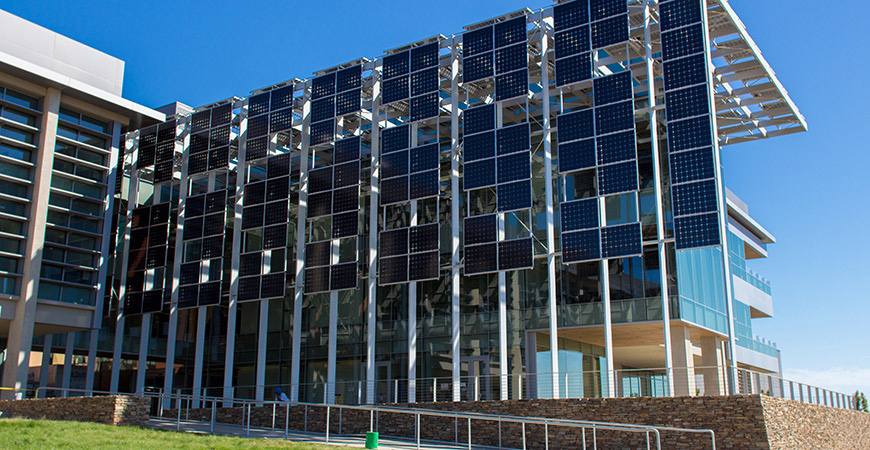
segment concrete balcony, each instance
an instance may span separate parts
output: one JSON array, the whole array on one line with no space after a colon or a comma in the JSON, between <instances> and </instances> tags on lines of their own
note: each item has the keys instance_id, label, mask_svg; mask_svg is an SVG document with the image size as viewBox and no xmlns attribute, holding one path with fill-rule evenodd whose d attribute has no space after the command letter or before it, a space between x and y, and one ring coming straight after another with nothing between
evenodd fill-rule
<instances>
[{"instance_id":1,"label":"concrete balcony","mask_svg":"<svg viewBox=\"0 0 870 450\"><path fill-rule=\"evenodd\" d=\"M759 287L758 283L751 283L742 277L732 273L733 293L735 300L742 302L750 307L752 318L773 317L773 302L771 294Z\"/></svg>"},{"instance_id":2,"label":"concrete balcony","mask_svg":"<svg viewBox=\"0 0 870 450\"><path fill-rule=\"evenodd\" d=\"M749 342L739 342L735 347L736 361L740 364L764 371L779 373L780 369L779 351L775 348L763 342L755 340L749 340Z\"/></svg>"},{"instance_id":3,"label":"concrete balcony","mask_svg":"<svg viewBox=\"0 0 870 450\"><path fill-rule=\"evenodd\" d=\"M40 299L37 304L33 332L34 336L82 331L89 330L93 325L94 306L68 303ZM9 327L15 316L19 301L15 298L0 298L0 337L8 337Z\"/></svg>"}]
</instances>

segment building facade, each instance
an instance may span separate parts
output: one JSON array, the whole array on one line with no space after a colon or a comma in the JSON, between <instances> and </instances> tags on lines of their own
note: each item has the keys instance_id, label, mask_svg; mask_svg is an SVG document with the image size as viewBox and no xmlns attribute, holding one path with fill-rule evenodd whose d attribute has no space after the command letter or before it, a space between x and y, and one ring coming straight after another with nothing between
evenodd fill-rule
<instances>
[{"instance_id":1,"label":"building facade","mask_svg":"<svg viewBox=\"0 0 870 450\"><path fill-rule=\"evenodd\" d=\"M770 284L747 269L747 260L764 257L775 238L750 216L748 207L726 188L720 152L729 145L807 130L805 122L726 0L575 0L536 10L523 9L468 26L460 34L436 36L317 72L309 79L293 79L195 109L174 105L163 122L117 136L123 172L116 225L103 233L118 232L105 276L104 320L66 338L65 377L77 363L86 368L82 388L118 392L162 391L234 398L268 399L276 386L289 392L292 400L335 403L656 395L724 394L742 383L738 368L780 373L778 350L752 334L752 319L773 316ZM57 350L53 337L31 343L43 351L43 371Z\"/></svg>"}]
</instances>

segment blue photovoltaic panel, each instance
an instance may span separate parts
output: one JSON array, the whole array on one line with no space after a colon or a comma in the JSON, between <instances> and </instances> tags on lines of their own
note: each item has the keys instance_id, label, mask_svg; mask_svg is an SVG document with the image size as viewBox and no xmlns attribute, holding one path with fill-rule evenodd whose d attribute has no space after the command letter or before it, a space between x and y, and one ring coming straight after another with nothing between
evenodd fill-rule
<instances>
[{"instance_id":1,"label":"blue photovoltaic panel","mask_svg":"<svg viewBox=\"0 0 870 450\"><path fill-rule=\"evenodd\" d=\"M589 30L588 24L555 34L555 51L556 59L561 59L568 56L589 52L591 49Z\"/></svg>"},{"instance_id":2,"label":"blue photovoltaic panel","mask_svg":"<svg viewBox=\"0 0 870 450\"><path fill-rule=\"evenodd\" d=\"M409 280L414 281L431 280L438 279L439 271L438 258L439 256L436 250L430 252L409 255Z\"/></svg>"},{"instance_id":3,"label":"blue photovoltaic panel","mask_svg":"<svg viewBox=\"0 0 870 450\"><path fill-rule=\"evenodd\" d=\"M479 159L490 158L494 156L495 148L495 133L491 131L489 132L466 136L464 142L464 151L463 156L465 162L474 161Z\"/></svg>"},{"instance_id":4,"label":"blue photovoltaic panel","mask_svg":"<svg viewBox=\"0 0 870 450\"><path fill-rule=\"evenodd\" d=\"M292 128L293 116L293 110L289 108L274 112L269 115L270 133L275 133L288 130Z\"/></svg>"},{"instance_id":5,"label":"blue photovoltaic panel","mask_svg":"<svg viewBox=\"0 0 870 450\"><path fill-rule=\"evenodd\" d=\"M597 135L601 135L619 131L634 129L634 110L632 101L628 101L595 108L595 126Z\"/></svg>"},{"instance_id":6,"label":"blue photovoltaic panel","mask_svg":"<svg viewBox=\"0 0 870 450\"><path fill-rule=\"evenodd\" d=\"M310 218L323 216L331 214L332 210L332 193L329 191L308 195L308 217Z\"/></svg>"},{"instance_id":7,"label":"blue photovoltaic panel","mask_svg":"<svg viewBox=\"0 0 870 450\"><path fill-rule=\"evenodd\" d=\"M601 239L602 257L609 258L633 256L642 254L641 228L640 223L633 223L631 224L608 227L601 229Z\"/></svg>"},{"instance_id":8,"label":"blue photovoltaic panel","mask_svg":"<svg viewBox=\"0 0 870 450\"><path fill-rule=\"evenodd\" d=\"M268 113L270 109L270 95L269 91L264 93L252 96L248 99L248 117L251 117L266 113Z\"/></svg>"},{"instance_id":9,"label":"blue photovoltaic panel","mask_svg":"<svg viewBox=\"0 0 870 450\"><path fill-rule=\"evenodd\" d=\"M242 221L242 229L248 229L262 227L264 222L264 205L256 205L243 208ZM185 233L187 230L187 223L185 223Z\"/></svg>"},{"instance_id":10,"label":"blue photovoltaic panel","mask_svg":"<svg viewBox=\"0 0 870 450\"><path fill-rule=\"evenodd\" d=\"M498 267L499 271L526 269L532 268L534 264L533 261L533 239L532 241L532 237L498 242Z\"/></svg>"},{"instance_id":11,"label":"blue photovoltaic panel","mask_svg":"<svg viewBox=\"0 0 870 450\"><path fill-rule=\"evenodd\" d=\"M498 227L497 222L498 216L495 214L464 218L464 245L469 245L493 242L497 241L497 235Z\"/></svg>"},{"instance_id":12,"label":"blue photovoltaic panel","mask_svg":"<svg viewBox=\"0 0 870 450\"><path fill-rule=\"evenodd\" d=\"M208 236L219 235L223 234L225 222L223 213L217 213L206 216L204 220L203 231L203 236Z\"/></svg>"},{"instance_id":13,"label":"blue photovoltaic panel","mask_svg":"<svg viewBox=\"0 0 870 450\"><path fill-rule=\"evenodd\" d=\"M202 244L202 259L209 259L214 258L221 257L223 252L223 236L219 235L208 238L203 239Z\"/></svg>"},{"instance_id":14,"label":"blue photovoltaic panel","mask_svg":"<svg viewBox=\"0 0 870 450\"><path fill-rule=\"evenodd\" d=\"M493 53L486 53L477 56L469 57L463 59L463 82L466 83L475 81L486 78L492 77L494 72L493 59Z\"/></svg>"},{"instance_id":15,"label":"blue photovoltaic panel","mask_svg":"<svg viewBox=\"0 0 870 450\"><path fill-rule=\"evenodd\" d=\"M260 298L259 294L260 286L260 276L252 276L254 277L239 278L238 292L239 300L242 301L256 300Z\"/></svg>"},{"instance_id":16,"label":"blue photovoltaic panel","mask_svg":"<svg viewBox=\"0 0 870 450\"><path fill-rule=\"evenodd\" d=\"M358 65L340 71L337 73L336 80L336 92L343 92L354 89L359 89L362 85L362 66Z\"/></svg>"},{"instance_id":17,"label":"blue photovoltaic panel","mask_svg":"<svg viewBox=\"0 0 870 450\"><path fill-rule=\"evenodd\" d=\"M675 218L675 233L676 249L678 250L711 246L720 244L720 233L718 213L714 213Z\"/></svg>"},{"instance_id":18,"label":"blue photovoltaic panel","mask_svg":"<svg viewBox=\"0 0 870 450\"><path fill-rule=\"evenodd\" d=\"M438 250L439 246L438 238L439 236L439 227L437 223L411 227L409 230L408 252L415 253Z\"/></svg>"},{"instance_id":19,"label":"blue photovoltaic panel","mask_svg":"<svg viewBox=\"0 0 870 450\"><path fill-rule=\"evenodd\" d=\"M437 91L439 88L439 79L438 68L433 68L413 73L410 78L410 94L412 97L431 92Z\"/></svg>"},{"instance_id":20,"label":"blue photovoltaic panel","mask_svg":"<svg viewBox=\"0 0 870 450\"><path fill-rule=\"evenodd\" d=\"M329 265L331 260L331 241L320 241L322 242L307 243L305 250L305 264L309 267L315 267Z\"/></svg>"},{"instance_id":21,"label":"blue photovoltaic panel","mask_svg":"<svg viewBox=\"0 0 870 450\"><path fill-rule=\"evenodd\" d=\"M359 185L360 181L360 172L359 161L335 165L334 166L334 180L333 184L336 189L339 188Z\"/></svg>"},{"instance_id":22,"label":"blue photovoltaic panel","mask_svg":"<svg viewBox=\"0 0 870 450\"><path fill-rule=\"evenodd\" d=\"M272 111L276 111L282 109L290 107L293 105L294 93L294 85L289 85L273 90L271 93L271 101L270 106Z\"/></svg>"},{"instance_id":23,"label":"blue photovoltaic panel","mask_svg":"<svg viewBox=\"0 0 870 450\"><path fill-rule=\"evenodd\" d=\"M358 161L360 158L360 143L361 141L359 136L355 136L353 137L345 138L335 142L334 149L334 160L335 164L352 161Z\"/></svg>"},{"instance_id":24,"label":"blue photovoltaic panel","mask_svg":"<svg viewBox=\"0 0 870 450\"><path fill-rule=\"evenodd\" d=\"M140 145L138 149L137 168L141 168L151 166L153 166L155 162L156 152L155 146L144 146L144 147ZM193 136L191 139L191 148L190 152L193 153ZM204 140L205 144L205 148L207 148L207 140Z\"/></svg>"},{"instance_id":25,"label":"blue photovoltaic panel","mask_svg":"<svg viewBox=\"0 0 870 450\"><path fill-rule=\"evenodd\" d=\"M379 240L380 246L380 255L384 257L399 255L408 253L408 240L409 228L398 228L400 229L388 230L381 231Z\"/></svg>"},{"instance_id":26,"label":"blue photovoltaic panel","mask_svg":"<svg viewBox=\"0 0 870 450\"><path fill-rule=\"evenodd\" d=\"M228 145L230 142L230 135L231 133L229 125L224 127L214 128L210 131L209 143L209 147L212 148ZM174 152L174 145L170 145L166 147L169 158L166 159L171 159L172 155ZM158 162L161 158L160 157L161 146L158 145Z\"/></svg>"},{"instance_id":27,"label":"blue photovoltaic panel","mask_svg":"<svg viewBox=\"0 0 870 450\"><path fill-rule=\"evenodd\" d=\"M270 227L264 228L263 235L263 246L264 250L279 248L287 246L287 227L286 223L281 225L275 225Z\"/></svg>"},{"instance_id":28,"label":"blue photovoltaic panel","mask_svg":"<svg viewBox=\"0 0 870 450\"><path fill-rule=\"evenodd\" d=\"M361 109L361 89L357 89L344 92L336 96L336 116L342 116L357 112Z\"/></svg>"},{"instance_id":29,"label":"blue photovoltaic panel","mask_svg":"<svg viewBox=\"0 0 870 450\"><path fill-rule=\"evenodd\" d=\"M357 263L355 262L333 265L330 274L330 290L339 290L356 289L358 277L357 270Z\"/></svg>"},{"instance_id":30,"label":"blue photovoltaic panel","mask_svg":"<svg viewBox=\"0 0 870 450\"><path fill-rule=\"evenodd\" d=\"M289 186L289 178L285 176L279 178L269 179L267 182L267 194L266 201L284 200L288 198Z\"/></svg>"},{"instance_id":31,"label":"blue photovoltaic panel","mask_svg":"<svg viewBox=\"0 0 870 450\"><path fill-rule=\"evenodd\" d=\"M464 190L470 190L496 185L495 163L495 159L490 158L484 160L468 162L464 163L463 186Z\"/></svg>"},{"instance_id":32,"label":"blue photovoltaic panel","mask_svg":"<svg viewBox=\"0 0 870 450\"><path fill-rule=\"evenodd\" d=\"M588 0L578 0L554 6L554 27L556 31L560 31L587 23L589 20Z\"/></svg>"},{"instance_id":33,"label":"blue photovoltaic panel","mask_svg":"<svg viewBox=\"0 0 870 450\"><path fill-rule=\"evenodd\" d=\"M209 144L208 136L208 132L202 132L204 133L192 134L191 135L189 147L189 151L191 154L195 154L203 152L208 150ZM142 155L144 148L151 152L155 152L156 148L154 147L144 147L140 146L139 150L140 154L140 160L142 159ZM154 159L154 156L151 156L151 159Z\"/></svg>"},{"instance_id":34,"label":"blue photovoltaic panel","mask_svg":"<svg viewBox=\"0 0 870 450\"><path fill-rule=\"evenodd\" d=\"M501 156L497 158L497 182L500 184L531 178L531 156L529 151L526 151L505 156Z\"/></svg>"},{"instance_id":35,"label":"blue photovoltaic panel","mask_svg":"<svg viewBox=\"0 0 870 450\"><path fill-rule=\"evenodd\" d=\"M704 51L704 44L702 24L698 24L662 33L662 60L669 61L678 58L694 54L700 53Z\"/></svg>"},{"instance_id":36,"label":"blue photovoltaic panel","mask_svg":"<svg viewBox=\"0 0 870 450\"><path fill-rule=\"evenodd\" d=\"M665 90L668 91L679 88L699 84L707 83L707 67L704 53L671 61L667 61L663 62L664 70Z\"/></svg>"},{"instance_id":37,"label":"blue photovoltaic panel","mask_svg":"<svg viewBox=\"0 0 870 450\"><path fill-rule=\"evenodd\" d=\"M496 76L495 87L495 97L497 101L500 101L520 96L528 95L528 71L524 69L513 72Z\"/></svg>"},{"instance_id":38,"label":"blue photovoltaic panel","mask_svg":"<svg viewBox=\"0 0 870 450\"><path fill-rule=\"evenodd\" d=\"M603 196L638 190L638 181L637 164L635 160L606 166L598 167L598 195Z\"/></svg>"},{"instance_id":39,"label":"blue photovoltaic panel","mask_svg":"<svg viewBox=\"0 0 870 450\"><path fill-rule=\"evenodd\" d=\"M247 122L247 138L250 139L258 137L263 136L269 133L269 115L261 115L253 118L249 118Z\"/></svg>"},{"instance_id":40,"label":"blue photovoltaic panel","mask_svg":"<svg viewBox=\"0 0 870 450\"><path fill-rule=\"evenodd\" d=\"M493 48L493 29L491 26L469 32L463 33L463 56L467 58L467 57L492 50Z\"/></svg>"},{"instance_id":41,"label":"blue photovoltaic panel","mask_svg":"<svg viewBox=\"0 0 870 450\"><path fill-rule=\"evenodd\" d=\"M337 214L332 217L333 224L332 228L333 238L338 238L354 236L358 234L358 212L349 212L347 213Z\"/></svg>"},{"instance_id":42,"label":"blue photovoltaic panel","mask_svg":"<svg viewBox=\"0 0 870 450\"><path fill-rule=\"evenodd\" d=\"M579 200L561 203L560 207L561 225L561 230L564 232L581 230L599 227L599 220L598 199L592 198L590 199Z\"/></svg>"},{"instance_id":43,"label":"blue photovoltaic panel","mask_svg":"<svg viewBox=\"0 0 870 450\"><path fill-rule=\"evenodd\" d=\"M206 110L202 111L196 112L191 116L191 133L197 133L210 128L211 112L210 110Z\"/></svg>"},{"instance_id":44,"label":"blue photovoltaic panel","mask_svg":"<svg viewBox=\"0 0 870 450\"><path fill-rule=\"evenodd\" d=\"M176 137L176 121L172 120L158 125L157 139L157 143L174 140Z\"/></svg>"},{"instance_id":45,"label":"blue photovoltaic panel","mask_svg":"<svg viewBox=\"0 0 870 450\"><path fill-rule=\"evenodd\" d=\"M258 252L245 254L240 255L239 274L241 276L259 275L262 271L262 253Z\"/></svg>"},{"instance_id":46,"label":"blue photovoltaic panel","mask_svg":"<svg viewBox=\"0 0 870 450\"><path fill-rule=\"evenodd\" d=\"M627 13L627 2L624 0L589 0L590 20L595 21L618 15Z\"/></svg>"},{"instance_id":47,"label":"blue photovoltaic panel","mask_svg":"<svg viewBox=\"0 0 870 450\"><path fill-rule=\"evenodd\" d=\"M701 21L701 4L699 0L676 0L660 4L659 9L659 15L662 30L669 30L686 25L696 23Z\"/></svg>"},{"instance_id":48,"label":"blue photovoltaic panel","mask_svg":"<svg viewBox=\"0 0 870 450\"><path fill-rule=\"evenodd\" d=\"M328 267L311 268L305 270L305 292L308 293L325 292L329 291L329 282L330 268Z\"/></svg>"},{"instance_id":49,"label":"blue photovoltaic panel","mask_svg":"<svg viewBox=\"0 0 870 450\"><path fill-rule=\"evenodd\" d=\"M495 128L495 104L486 105L468 109L463 112L463 121L464 133L466 136L480 132L490 130Z\"/></svg>"},{"instance_id":50,"label":"blue photovoltaic panel","mask_svg":"<svg viewBox=\"0 0 870 450\"><path fill-rule=\"evenodd\" d=\"M598 164L602 165L635 159L637 158L635 133L632 129L628 131L602 136L596 139Z\"/></svg>"},{"instance_id":51,"label":"blue photovoltaic panel","mask_svg":"<svg viewBox=\"0 0 870 450\"><path fill-rule=\"evenodd\" d=\"M285 273L281 272L279 273L272 273L262 276L261 285L261 298L275 298L284 296L285 286Z\"/></svg>"},{"instance_id":52,"label":"blue photovoltaic panel","mask_svg":"<svg viewBox=\"0 0 870 450\"><path fill-rule=\"evenodd\" d=\"M695 150L675 153L670 155L670 178L672 184L682 183L714 178L715 176L714 160L712 148L703 148Z\"/></svg>"},{"instance_id":53,"label":"blue photovoltaic panel","mask_svg":"<svg viewBox=\"0 0 870 450\"><path fill-rule=\"evenodd\" d=\"M429 44L411 49L410 54L410 63L411 71L415 71L430 67L437 67L439 63L439 42Z\"/></svg>"},{"instance_id":54,"label":"blue photovoltaic panel","mask_svg":"<svg viewBox=\"0 0 870 450\"><path fill-rule=\"evenodd\" d=\"M201 268L201 262L196 261L191 263L182 264L180 268L180 279L179 283L182 285L194 284L198 284L200 282Z\"/></svg>"},{"instance_id":55,"label":"blue photovoltaic panel","mask_svg":"<svg viewBox=\"0 0 870 450\"><path fill-rule=\"evenodd\" d=\"M162 311L163 301L163 289L158 289L156 290L150 290L145 292L143 297L142 306L142 313L151 313L158 312Z\"/></svg>"},{"instance_id":56,"label":"blue photovoltaic panel","mask_svg":"<svg viewBox=\"0 0 870 450\"><path fill-rule=\"evenodd\" d=\"M527 69L528 63L527 44L523 43L503 48L496 50L494 54L495 64L495 74L501 74L522 69Z\"/></svg>"},{"instance_id":57,"label":"blue photovoltaic panel","mask_svg":"<svg viewBox=\"0 0 870 450\"><path fill-rule=\"evenodd\" d=\"M571 172L584 169L591 168L596 166L595 139L587 139L558 145L559 157L559 171L562 173Z\"/></svg>"},{"instance_id":58,"label":"blue photovoltaic panel","mask_svg":"<svg viewBox=\"0 0 870 450\"><path fill-rule=\"evenodd\" d=\"M436 169L439 167L439 151L438 144L431 144L411 149L409 161L410 163L410 170L412 173Z\"/></svg>"},{"instance_id":59,"label":"blue photovoltaic panel","mask_svg":"<svg viewBox=\"0 0 870 450\"><path fill-rule=\"evenodd\" d=\"M325 97L330 96L335 94L335 85L336 75L335 72L312 79L312 87L311 96L312 100L319 99Z\"/></svg>"},{"instance_id":60,"label":"blue photovoltaic panel","mask_svg":"<svg viewBox=\"0 0 870 450\"><path fill-rule=\"evenodd\" d=\"M397 257L383 258L379 258L379 265L378 280L380 285L386 285L391 284L404 283L408 281L408 255L402 255Z\"/></svg>"},{"instance_id":61,"label":"blue photovoltaic panel","mask_svg":"<svg viewBox=\"0 0 870 450\"><path fill-rule=\"evenodd\" d=\"M503 155L530 149L530 134L529 123L523 123L510 126L497 130L497 154Z\"/></svg>"},{"instance_id":62,"label":"blue photovoltaic panel","mask_svg":"<svg viewBox=\"0 0 870 450\"><path fill-rule=\"evenodd\" d=\"M263 138L247 140L246 145L246 161L251 161L262 158L266 157L268 152L268 146L269 142L268 138Z\"/></svg>"},{"instance_id":63,"label":"blue photovoltaic panel","mask_svg":"<svg viewBox=\"0 0 870 450\"><path fill-rule=\"evenodd\" d=\"M666 112L667 120L671 122L687 118L708 114L710 113L709 104L709 92L706 84L693 87L666 92L665 96Z\"/></svg>"},{"instance_id":64,"label":"blue photovoltaic panel","mask_svg":"<svg viewBox=\"0 0 870 450\"><path fill-rule=\"evenodd\" d=\"M409 51L398 53L384 57L383 62L383 75L385 80L394 78L409 73Z\"/></svg>"},{"instance_id":65,"label":"blue photovoltaic panel","mask_svg":"<svg viewBox=\"0 0 870 450\"><path fill-rule=\"evenodd\" d=\"M593 83L594 89L594 102L595 106L600 106L631 99L633 98L633 82L630 70L620 73L604 77L596 78Z\"/></svg>"},{"instance_id":66,"label":"blue photovoltaic panel","mask_svg":"<svg viewBox=\"0 0 870 450\"><path fill-rule=\"evenodd\" d=\"M563 86L582 81L588 80L592 78L592 59L590 53L584 53L573 56L560 59L555 62L556 74L556 86Z\"/></svg>"},{"instance_id":67,"label":"blue photovoltaic panel","mask_svg":"<svg viewBox=\"0 0 870 450\"><path fill-rule=\"evenodd\" d=\"M332 212L333 214L357 210L359 209L359 186L352 186L354 187L339 189L333 191L333 208Z\"/></svg>"},{"instance_id":68,"label":"blue photovoltaic panel","mask_svg":"<svg viewBox=\"0 0 870 450\"><path fill-rule=\"evenodd\" d=\"M214 127L222 125L229 125L232 120L232 110L233 108L231 102L223 105L215 107L211 109L211 126Z\"/></svg>"},{"instance_id":69,"label":"blue photovoltaic panel","mask_svg":"<svg viewBox=\"0 0 870 450\"><path fill-rule=\"evenodd\" d=\"M497 185L497 210L500 212L508 212L523 209L531 208L532 205L531 180L525 180L512 183Z\"/></svg>"},{"instance_id":70,"label":"blue photovoltaic panel","mask_svg":"<svg viewBox=\"0 0 870 450\"><path fill-rule=\"evenodd\" d=\"M439 96L437 92L434 92L417 97L412 98L410 104L410 119L412 122L438 116L439 114Z\"/></svg>"},{"instance_id":71,"label":"blue photovoltaic panel","mask_svg":"<svg viewBox=\"0 0 870 450\"><path fill-rule=\"evenodd\" d=\"M185 217L189 217L203 215L205 208L205 195L197 195L199 196L188 197L185 201Z\"/></svg>"},{"instance_id":72,"label":"blue photovoltaic panel","mask_svg":"<svg viewBox=\"0 0 870 450\"><path fill-rule=\"evenodd\" d=\"M569 263L596 260L601 259L600 238L599 229L593 229L584 231L565 233L562 234L562 260L565 264Z\"/></svg>"},{"instance_id":73,"label":"blue photovoltaic panel","mask_svg":"<svg viewBox=\"0 0 870 450\"><path fill-rule=\"evenodd\" d=\"M712 130L710 122L710 118L708 115L676 122L668 122L668 148L669 152L675 152L702 147L712 147Z\"/></svg>"},{"instance_id":74,"label":"blue photovoltaic panel","mask_svg":"<svg viewBox=\"0 0 870 450\"><path fill-rule=\"evenodd\" d=\"M593 49L599 49L613 45L623 43L629 40L629 33L628 14L621 15L591 23L591 41Z\"/></svg>"},{"instance_id":75,"label":"blue photovoltaic panel","mask_svg":"<svg viewBox=\"0 0 870 450\"><path fill-rule=\"evenodd\" d=\"M381 157L382 179L386 179L406 175L408 174L409 164L409 151L400 151L397 152L386 154Z\"/></svg>"},{"instance_id":76,"label":"blue photovoltaic panel","mask_svg":"<svg viewBox=\"0 0 870 450\"><path fill-rule=\"evenodd\" d=\"M402 100L409 98L409 81L408 77L403 77L386 80L383 83L383 87L382 100L383 104L387 104Z\"/></svg>"},{"instance_id":77,"label":"blue photovoltaic panel","mask_svg":"<svg viewBox=\"0 0 870 450\"><path fill-rule=\"evenodd\" d=\"M409 200L414 200L437 196L439 193L439 174L438 170L416 173L409 176Z\"/></svg>"},{"instance_id":78,"label":"blue photovoltaic panel","mask_svg":"<svg viewBox=\"0 0 870 450\"><path fill-rule=\"evenodd\" d=\"M384 154L408 148L410 147L410 125L403 125L382 130L381 134L382 140L382 148L381 152Z\"/></svg>"},{"instance_id":79,"label":"blue photovoltaic panel","mask_svg":"<svg viewBox=\"0 0 870 450\"><path fill-rule=\"evenodd\" d=\"M229 147L224 147L209 151L209 159L208 170L214 170L224 168L228 165L229 159Z\"/></svg>"},{"instance_id":80,"label":"blue photovoltaic panel","mask_svg":"<svg viewBox=\"0 0 870 450\"><path fill-rule=\"evenodd\" d=\"M381 198L380 196L381 205L386 205L408 201L408 177L396 177L398 178L389 179L381 181Z\"/></svg>"},{"instance_id":81,"label":"blue photovoltaic panel","mask_svg":"<svg viewBox=\"0 0 870 450\"><path fill-rule=\"evenodd\" d=\"M157 136L156 129L153 127L143 131L140 135L140 145L156 145L157 141Z\"/></svg>"},{"instance_id":82,"label":"blue photovoltaic panel","mask_svg":"<svg viewBox=\"0 0 870 450\"><path fill-rule=\"evenodd\" d=\"M527 32L526 17L525 16L494 24L494 43L495 48L500 48L509 45L516 44L522 42L526 42L527 38Z\"/></svg>"},{"instance_id":83,"label":"blue photovoltaic panel","mask_svg":"<svg viewBox=\"0 0 870 450\"><path fill-rule=\"evenodd\" d=\"M717 198L716 183L714 178L706 181L702 181L672 186L672 193L674 213L676 217L717 211L718 202Z\"/></svg>"},{"instance_id":84,"label":"blue photovoltaic panel","mask_svg":"<svg viewBox=\"0 0 870 450\"><path fill-rule=\"evenodd\" d=\"M335 132L335 121L331 119L325 121L310 125L310 145L313 146L333 141L334 140Z\"/></svg>"},{"instance_id":85,"label":"blue photovoltaic panel","mask_svg":"<svg viewBox=\"0 0 870 450\"><path fill-rule=\"evenodd\" d=\"M189 156L188 165L188 174L197 174L206 172L208 169L208 153L202 153L200 154L194 154Z\"/></svg>"},{"instance_id":86,"label":"blue photovoltaic panel","mask_svg":"<svg viewBox=\"0 0 870 450\"><path fill-rule=\"evenodd\" d=\"M467 246L463 249L465 253L464 264L465 275L469 275L493 272L497 271L497 243L486 244L471 246Z\"/></svg>"},{"instance_id":87,"label":"blue photovoltaic panel","mask_svg":"<svg viewBox=\"0 0 870 450\"><path fill-rule=\"evenodd\" d=\"M178 308L189 308L197 306L197 301L199 286L196 285L192 286L187 286L180 288L179 293L177 305ZM127 310L125 305L125 314L130 314Z\"/></svg>"},{"instance_id":88,"label":"blue photovoltaic panel","mask_svg":"<svg viewBox=\"0 0 870 450\"><path fill-rule=\"evenodd\" d=\"M562 143L595 136L594 121L594 113L592 108L565 114L558 115L558 142Z\"/></svg>"},{"instance_id":89,"label":"blue photovoltaic panel","mask_svg":"<svg viewBox=\"0 0 870 450\"><path fill-rule=\"evenodd\" d=\"M203 221L203 217L192 217L184 219L183 236L183 240L197 239L202 237ZM242 228L248 228L245 220L246 216L243 214Z\"/></svg>"},{"instance_id":90,"label":"blue photovoltaic panel","mask_svg":"<svg viewBox=\"0 0 870 450\"><path fill-rule=\"evenodd\" d=\"M290 154L281 155L272 157L267 160L267 178L275 178L289 175L289 171L291 163L290 158Z\"/></svg>"}]
</instances>

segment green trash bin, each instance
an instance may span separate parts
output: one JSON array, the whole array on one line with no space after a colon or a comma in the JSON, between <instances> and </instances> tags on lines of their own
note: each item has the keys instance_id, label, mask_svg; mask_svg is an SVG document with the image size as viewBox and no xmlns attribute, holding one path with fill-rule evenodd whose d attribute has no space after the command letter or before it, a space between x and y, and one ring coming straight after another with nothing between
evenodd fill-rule
<instances>
[{"instance_id":1,"label":"green trash bin","mask_svg":"<svg viewBox=\"0 0 870 450\"><path fill-rule=\"evenodd\" d=\"M366 438L365 449L378 449L378 432L366 432Z\"/></svg>"}]
</instances>

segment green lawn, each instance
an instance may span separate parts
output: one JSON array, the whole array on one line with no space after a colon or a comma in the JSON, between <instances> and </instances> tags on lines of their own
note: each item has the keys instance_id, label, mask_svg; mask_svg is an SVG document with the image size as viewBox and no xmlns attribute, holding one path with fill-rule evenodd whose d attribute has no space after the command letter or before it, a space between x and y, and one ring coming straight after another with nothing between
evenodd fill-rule
<instances>
[{"instance_id":1,"label":"green lawn","mask_svg":"<svg viewBox=\"0 0 870 450\"><path fill-rule=\"evenodd\" d=\"M343 447L292 443L285 441L266 439L251 439L161 431L131 427L119 427L101 424L61 421L10 419L1 419L0 424L0 449L21 449L46 450L50 449L91 450L178 450L243 450L276 449L299 450L335 450Z\"/></svg>"}]
</instances>

